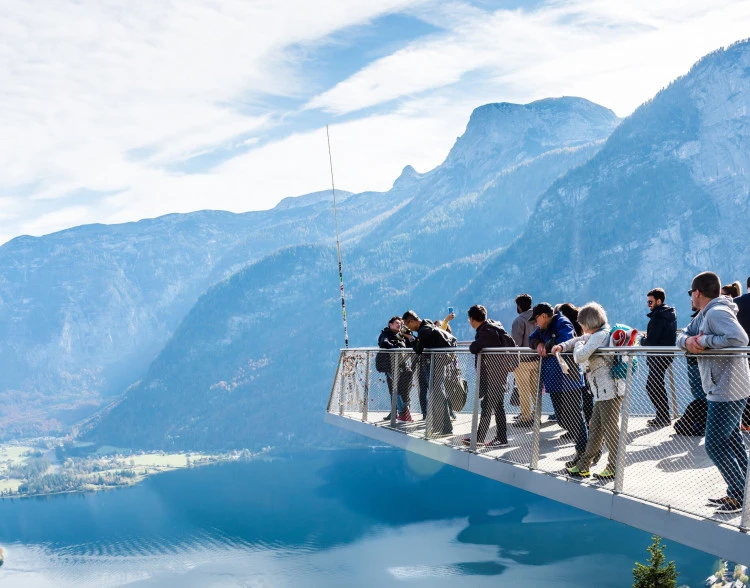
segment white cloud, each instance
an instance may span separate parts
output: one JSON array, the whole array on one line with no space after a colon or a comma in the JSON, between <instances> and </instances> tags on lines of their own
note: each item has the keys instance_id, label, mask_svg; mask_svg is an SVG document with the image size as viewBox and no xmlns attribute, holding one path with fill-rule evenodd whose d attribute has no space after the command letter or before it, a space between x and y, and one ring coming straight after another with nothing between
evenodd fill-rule
<instances>
[{"instance_id":1,"label":"white cloud","mask_svg":"<svg viewBox=\"0 0 750 588\"><path fill-rule=\"evenodd\" d=\"M23 201L64 199L79 189L98 191L146 190L169 177L157 167L211 150L236 138L249 142L269 124L268 109L252 108L261 96L305 96L304 80L284 52L289 45L314 41L340 29L415 4L422 0L320 0L313 4L304 0L238 2L205 0L132 2L123 0L109 2L34 0L2 3L0 10L0 126L3 130L0 154L4 169L0 175L0 195ZM62 202L28 206L27 217L45 215L54 207L70 208L70 203ZM14 227L0 227L2 234L51 224L27 222ZM130 217L142 214L133 208ZM57 215L61 221L71 216Z\"/></svg>"},{"instance_id":2,"label":"white cloud","mask_svg":"<svg viewBox=\"0 0 750 588\"><path fill-rule=\"evenodd\" d=\"M475 106L494 101L526 102L547 96L580 95L614 109L623 116L689 68L702 55L745 36L750 28L750 1L552 0L533 9L484 11L476 6L432 0L285 0L223 1L219 0L82 2L34 0L0 4L0 123L4 140L0 144L0 242L23 232L40 234L84 222L116 222L207 208L240 211L270 207L285 196L327 188L330 181L324 128L302 131L294 127L294 115L277 96L308 102L307 107L341 115L371 108L366 115L330 127L337 186L348 190L387 189L406 163L426 172L444 158ZM316 71L306 71L295 59L306 51L288 50L298 44L319 44L335 32L386 13L405 10L443 29L373 62L318 96L311 95ZM232 144L249 150L204 173L175 172L175 164ZM289 134L267 142L283 129Z\"/></svg>"},{"instance_id":3,"label":"white cloud","mask_svg":"<svg viewBox=\"0 0 750 588\"><path fill-rule=\"evenodd\" d=\"M686 72L692 63L708 52L746 37L750 28L750 2L733 0L665 1L637 0L616 3L609 0L558 0L531 11L499 10L491 14L478 14L470 10L471 17L460 20L448 33L416 42L371 64L310 101L308 108L322 108L337 114L347 113L457 83L468 73L475 72L484 77L487 85L504 92L503 98L526 102L541 97L568 94L583 96L612 108L620 115L626 115L674 78Z\"/></svg>"}]
</instances>

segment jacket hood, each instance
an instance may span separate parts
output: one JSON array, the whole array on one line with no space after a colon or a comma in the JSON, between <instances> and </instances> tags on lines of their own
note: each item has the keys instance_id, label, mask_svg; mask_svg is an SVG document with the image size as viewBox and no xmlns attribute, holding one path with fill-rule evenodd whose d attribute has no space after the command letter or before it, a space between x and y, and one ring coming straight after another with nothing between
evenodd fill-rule
<instances>
[{"instance_id":1,"label":"jacket hood","mask_svg":"<svg viewBox=\"0 0 750 588\"><path fill-rule=\"evenodd\" d=\"M667 320L676 320L676 312L674 308L663 303L662 305L649 312L647 315L648 318L655 318Z\"/></svg>"},{"instance_id":2,"label":"jacket hood","mask_svg":"<svg viewBox=\"0 0 750 588\"><path fill-rule=\"evenodd\" d=\"M738 314L739 308L733 301L732 297L724 296L720 296L710 301L702 311L704 315L710 309L716 307L723 306L727 308L733 312L735 316Z\"/></svg>"}]
</instances>

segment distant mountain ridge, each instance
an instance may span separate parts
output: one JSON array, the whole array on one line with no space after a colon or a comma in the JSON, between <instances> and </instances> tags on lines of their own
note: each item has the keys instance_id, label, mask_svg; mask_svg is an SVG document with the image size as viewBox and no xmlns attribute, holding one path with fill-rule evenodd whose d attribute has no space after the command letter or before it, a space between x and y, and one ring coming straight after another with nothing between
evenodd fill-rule
<instances>
[{"instance_id":1,"label":"distant mountain ridge","mask_svg":"<svg viewBox=\"0 0 750 588\"><path fill-rule=\"evenodd\" d=\"M611 111L581 99L570 99L543 101L542 112L553 119L544 124L539 105L491 109L478 118L474 114L462 138L480 135L484 124L495 129L475 145L470 155L467 144L447 157L445 162L430 172L419 174L408 165L387 194L365 193L348 197L345 204L352 208L391 198L399 204L342 233L347 239L344 256L352 322L371 322L370 315L382 304L387 305L411 282L404 273L427 274L435 265L450 262L477 251L492 251L509 243L523 224L538 197L560 175L589 159L620 121ZM192 325L186 332L180 328L150 368L144 380L128 391L127 397L91 435L100 438L99 431L108 431L110 443L124 443L131 439L136 415L153 412L161 415L165 434L158 438L159 445L178 446L186 441L184 423L208 420L211 434L192 440L210 448L226 438L216 427L226 430L209 412L202 400L219 381L207 382L197 374L184 381L177 373L194 373L190 366L196 361L218 377L207 365L226 365L223 347L211 345L214 335L200 330L200 313L194 309L186 320ZM273 357L289 357L296 367L303 347L314 346L318 355L329 358L326 362L305 363L305 383L298 388L300 400L295 405L295 414L315 396L309 385L326 376L318 367L330 364L338 329L308 332L325 306L337 307L336 276L323 280L309 267L281 268L261 262L241 272L249 282L272 276L255 276L263 270L286 285L275 287L273 298L257 293L257 308L279 307L278 329L293 333L294 349L277 349ZM239 289L236 305L223 298L213 318L226 329L222 340L234 340L237 325L242 324L247 333L267 331L265 314L248 312ZM241 386L244 391L257 390L262 380L275 388L287 373L272 359L259 369L252 383ZM467 173L456 164L456 153L490 170L477 191L466 184ZM169 398L188 407L182 418L164 419L161 401ZM529 131L535 138L523 153L509 156L509 145ZM274 425L265 421L265 410L257 409L249 416L258 435ZM207 342L203 353L194 358L192 353L181 358L172 349L192 349L194 340ZM539 130L546 124L569 126L570 132L562 136L556 129ZM235 373L246 359L246 349L235 357ZM312 298L310 294L322 285L328 288L322 298ZM287 316L296 316L303 309L298 328L287 321ZM304 248L278 258L291 262ZM206 293L205 299L224 291L226 284ZM472 225L483 222L485 230L467 232ZM139 438L153 444L157 440L145 432ZM189 392L191 400L176 399L177 387L182 395ZM328 316L334 325L339 313L335 312ZM318 272L327 271L322 265L315 263ZM238 437L235 443L248 443L244 437ZM275 376L262 376L269 369ZM568 111L575 124L565 118Z\"/></svg>"},{"instance_id":2,"label":"distant mountain ridge","mask_svg":"<svg viewBox=\"0 0 750 588\"><path fill-rule=\"evenodd\" d=\"M503 182L504 173L527 182L538 176L534 163L561 152L593 149L587 160L550 179L517 236L497 240L497 232L484 232L483 217L472 205L490 193L465 174L448 174L450 156L437 170L420 175L407 168L396 186L413 190L395 218L350 242L345 251L352 345L371 344L389 315L412 307L428 319L443 315L448 301L460 310L453 327L461 339L472 335L463 318L468 305L480 302L507 325L514 316L513 299L521 290L531 292L537 300L585 302L596 298L609 310L611 319L642 327L645 323L645 291L658 284L667 287L668 301L677 305L681 324L687 323L687 285L693 274L710 267L731 278L747 274L750 258L742 224L748 217L747 148L750 48L747 42L713 53L622 122L602 146L556 145L540 155L527 150L518 158L509 151L486 185ZM325 402L342 334L332 250L291 248L270 265L256 264L204 295L141 382L86 437L101 442L168 447L325 443L333 433L316 422ZM255 314L243 293L255 288L262 308L267 304L272 318ZM257 362L262 349L274 349L266 364ZM497 198L487 197L487 210L496 213ZM212 391L229 384L233 398ZM438 218L428 216L440 210L436 203L446 207L446 214ZM237 421L245 423L247 432L237 431ZM270 321L273 335L264 340ZM508 181L503 190L519 185Z\"/></svg>"}]
</instances>

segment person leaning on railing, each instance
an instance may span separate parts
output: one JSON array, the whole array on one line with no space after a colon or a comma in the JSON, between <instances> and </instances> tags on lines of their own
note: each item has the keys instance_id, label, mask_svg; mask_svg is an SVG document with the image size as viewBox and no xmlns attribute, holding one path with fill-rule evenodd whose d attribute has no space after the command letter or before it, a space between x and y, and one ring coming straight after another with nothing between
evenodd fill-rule
<instances>
[{"instance_id":1,"label":"person leaning on railing","mask_svg":"<svg viewBox=\"0 0 750 588\"><path fill-rule=\"evenodd\" d=\"M428 399L430 359L422 353L426 349L438 349L456 347L457 341L451 334L437 327L430 320L423 320L412 310L407 310L402 317L403 322L410 331L417 332L417 338L412 344L413 351L419 356L417 365L419 372L418 377L420 406L425 422L427 419ZM450 418L450 407L444 390L441 394L435 393L434 398L442 397L437 406L432 408L436 423L432 425L437 429L437 433L445 435L452 433L452 424ZM437 384L437 388L444 388L448 364L445 358L437 356L433 366L433 382Z\"/></svg>"},{"instance_id":2,"label":"person leaning on railing","mask_svg":"<svg viewBox=\"0 0 750 588\"><path fill-rule=\"evenodd\" d=\"M397 353L380 353L376 354L376 371L384 373L390 397L394 392L394 377L397 377L397 417L399 421L412 422L409 406L409 394L413 374L406 358ZM410 348L414 339L410 332L404 328L402 318L395 316L389 320L388 324L381 332L378 339L378 347L385 350ZM382 420L391 420L390 413Z\"/></svg>"},{"instance_id":3,"label":"person leaning on railing","mask_svg":"<svg viewBox=\"0 0 750 588\"><path fill-rule=\"evenodd\" d=\"M610 328L605 310L597 303L590 301L579 310L578 320L582 327L584 335L554 346L551 351L554 354L573 350L573 360L582 366L587 375L594 401L590 423L588 441L584 452L569 463L567 470L568 474L575 477L590 477L590 465L599 459L604 442L607 446L608 461L605 469L593 475L598 479L607 480L614 479L619 438L619 416L626 381L612 377L612 369L613 357L606 355L594 355L598 348L609 346Z\"/></svg>"},{"instance_id":4,"label":"person leaning on railing","mask_svg":"<svg viewBox=\"0 0 750 588\"><path fill-rule=\"evenodd\" d=\"M677 336L677 346L697 355L702 384L708 403L705 448L709 457L717 467L727 485L727 495L708 499L709 503L717 506L717 514L741 512L748 464L747 453L740 427L741 417L750 395L750 370L746 357L729 355L711 356L709 351L716 349L747 346L748 336L737 319L738 306L729 298L720 295L721 281L715 273L703 272L693 279L689 292L692 304L699 312L686 330Z\"/></svg>"},{"instance_id":5,"label":"person leaning on railing","mask_svg":"<svg viewBox=\"0 0 750 588\"><path fill-rule=\"evenodd\" d=\"M564 342L574 337L574 328L571 322L561 314L554 313L553 308L547 303L541 303L534 306L531 318L537 325L537 329L530 335L529 346L541 356L541 377L546 391L550 396L559 424L574 437L577 454L583 454L587 441L587 428L582 411L582 392L585 384L580 369L570 370L564 373L557 359L548 354L553 346Z\"/></svg>"}]
</instances>

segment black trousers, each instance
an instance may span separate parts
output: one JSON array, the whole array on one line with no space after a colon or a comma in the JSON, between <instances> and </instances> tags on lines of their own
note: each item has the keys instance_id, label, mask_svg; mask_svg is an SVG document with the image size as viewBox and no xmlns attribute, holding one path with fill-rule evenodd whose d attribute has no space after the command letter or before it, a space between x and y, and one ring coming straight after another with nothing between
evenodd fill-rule
<instances>
[{"instance_id":1,"label":"black trousers","mask_svg":"<svg viewBox=\"0 0 750 588\"><path fill-rule=\"evenodd\" d=\"M413 367L415 374L416 372L420 407L424 420L427 416L427 396L429 384L429 362L426 356L418 355L415 359Z\"/></svg>"},{"instance_id":2,"label":"black trousers","mask_svg":"<svg viewBox=\"0 0 750 588\"><path fill-rule=\"evenodd\" d=\"M496 427L496 437L503 441L507 441L507 428L506 415L504 406L505 388L504 382L492 381L488 383L481 399L481 414L478 427L477 438L478 443L484 442L490 426L492 415L495 415Z\"/></svg>"},{"instance_id":3,"label":"black trousers","mask_svg":"<svg viewBox=\"0 0 750 588\"><path fill-rule=\"evenodd\" d=\"M650 400L654 406L656 413L656 419L663 422L670 422L669 404L665 384L665 375L666 371L672 362L672 357L668 356L650 356L646 358L649 371L646 384L647 392Z\"/></svg>"}]
</instances>

